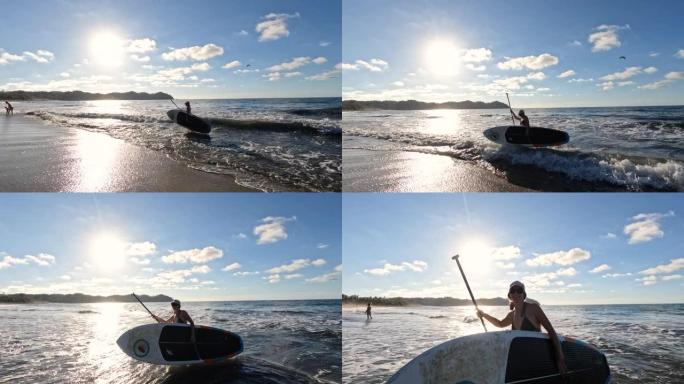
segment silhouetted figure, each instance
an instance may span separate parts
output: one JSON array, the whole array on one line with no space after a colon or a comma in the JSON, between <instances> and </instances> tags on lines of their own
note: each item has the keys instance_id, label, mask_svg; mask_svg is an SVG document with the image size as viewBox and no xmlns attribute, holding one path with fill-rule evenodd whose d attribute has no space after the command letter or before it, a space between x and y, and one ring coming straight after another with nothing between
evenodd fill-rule
<instances>
[{"instance_id":1,"label":"silhouetted figure","mask_svg":"<svg viewBox=\"0 0 684 384\"><path fill-rule=\"evenodd\" d=\"M511 113L514 118L519 121L521 126L530 127L529 119L528 118L525 114L524 110L521 109L518 114L518 116L517 117L511 108Z\"/></svg>"},{"instance_id":2,"label":"silhouetted figure","mask_svg":"<svg viewBox=\"0 0 684 384\"><path fill-rule=\"evenodd\" d=\"M186 101L185 104L186 108L186 112L189 114L191 114L191 106L189 101Z\"/></svg>"},{"instance_id":3,"label":"silhouetted figure","mask_svg":"<svg viewBox=\"0 0 684 384\"><path fill-rule=\"evenodd\" d=\"M371 310L371 305L372 304L368 303L366 311L367 319L367 320L372 319Z\"/></svg>"},{"instance_id":4,"label":"silhouetted figure","mask_svg":"<svg viewBox=\"0 0 684 384\"><path fill-rule=\"evenodd\" d=\"M13 115L13 111L14 109L12 105L7 101L5 101L6 106L5 107L7 116L8 115Z\"/></svg>"}]
</instances>

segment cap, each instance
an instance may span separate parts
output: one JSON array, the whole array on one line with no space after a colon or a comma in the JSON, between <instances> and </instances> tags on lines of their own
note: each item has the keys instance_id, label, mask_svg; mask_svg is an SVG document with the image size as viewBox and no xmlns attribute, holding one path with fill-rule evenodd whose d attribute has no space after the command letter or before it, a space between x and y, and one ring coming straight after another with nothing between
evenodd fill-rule
<instances>
[{"instance_id":1,"label":"cap","mask_svg":"<svg viewBox=\"0 0 684 384\"><path fill-rule=\"evenodd\" d=\"M525 291L525 287L523 283L519 281L515 281L511 283L509 287L509 290L515 286L517 286L523 289L523 291Z\"/></svg>"}]
</instances>

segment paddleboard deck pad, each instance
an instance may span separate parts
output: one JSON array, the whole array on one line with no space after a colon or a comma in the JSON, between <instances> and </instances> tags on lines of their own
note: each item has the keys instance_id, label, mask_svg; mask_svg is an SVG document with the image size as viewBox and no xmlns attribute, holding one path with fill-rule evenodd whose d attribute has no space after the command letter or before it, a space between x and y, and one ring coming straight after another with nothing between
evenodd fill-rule
<instances>
[{"instance_id":1,"label":"paddleboard deck pad","mask_svg":"<svg viewBox=\"0 0 684 384\"><path fill-rule=\"evenodd\" d=\"M194 115L190 114L178 109L174 109L167 112L168 117L175 122L180 125L186 128L195 132L203 133L208 134L211 130L211 126L206 122L200 118Z\"/></svg>"},{"instance_id":2,"label":"paddleboard deck pad","mask_svg":"<svg viewBox=\"0 0 684 384\"><path fill-rule=\"evenodd\" d=\"M235 356L243 351L243 342L239 335L219 329L205 326L195 326L196 336L196 344L191 342L191 326L186 324L171 324L160 323L156 324L147 324L130 329L120 336L117 343L124 353L137 360L153 364L172 365L206 364L221 361Z\"/></svg>"},{"instance_id":3,"label":"paddleboard deck pad","mask_svg":"<svg viewBox=\"0 0 684 384\"><path fill-rule=\"evenodd\" d=\"M500 126L486 129L483 133L485 137L494 142L501 144L510 144L537 147L556 146L565 144L569 142L569 135L565 132L558 130L548 128L536 127L512 126Z\"/></svg>"},{"instance_id":4,"label":"paddleboard deck pad","mask_svg":"<svg viewBox=\"0 0 684 384\"><path fill-rule=\"evenodd\" d=\"M437 384L441 383L458 384L496 384L501 383L518 384L581 384L601 384L610 383L611 376L605 355L589 344L567 337L559 336L565 357L567 372L564 377L559 375L555 362L553 347L546 333L525 331L503 331L476 334L453 339L430 349L413 359L388 380L387 384L417 384L426 383Z\"/></svg>"}]
</instances>

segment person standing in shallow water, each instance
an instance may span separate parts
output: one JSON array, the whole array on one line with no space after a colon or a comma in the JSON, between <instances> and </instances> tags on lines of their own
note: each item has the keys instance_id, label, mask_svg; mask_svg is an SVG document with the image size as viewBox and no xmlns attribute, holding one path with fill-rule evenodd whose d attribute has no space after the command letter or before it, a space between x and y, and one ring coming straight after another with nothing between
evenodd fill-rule
<instances>
[{"instance_id":1,"label":"person standing in shallow water","mask_svg":"<svg viewBox=\"0 0 684 384\"><path fill-rule=\"evenodd\" d=\"M560 374L565 374L567 370L565 362L565 358L557 335L549 320L539 305L531 302L525 302L526 297L525 287L523 283L519 281L514 281L509 288L508 298L511 302L512 306L512 310L501 320L498 319L478 309L477 316L485 319L497 327L502 328L510 325L512 330L534 331L541 332L542 325L547 331L555 353L556 364Z\"/></svg>"},{"instance_id":2,"label":"person standing in shallow water","mask_svg":"<svg viewBox=\"0 0 684 384\"><path fill-rule=\"evenodd\" d=\"M519 121L521 126L530 127L529 119L526 115L524 111L524 110L521 109L518 114L518 116L514 113L512 109L510 111L512 115L515 119Z\"/></svg>"},{"instance_id":3,"label":"person standing in shallow water","mask_svg":"<svg viewBox=\"0 0 684 384\"><path fill-rule=\"evenodd\" d=\"M13 111L14 109L12 105L7 101L5 101L6 106L5 107L7 116L8 115L13 115Z\"/></svg>"},{"instance_id":4,"label":"person standing in shallow water","mask_svg":"<svg viewBox=\"0 0 684 384\"><path fill-rule=\"evenodd\" d=\"M371 310L371 305L372 304L368 303L366 311L367 319L367 320L372 319Z\"/></svg>"}]
</instances>

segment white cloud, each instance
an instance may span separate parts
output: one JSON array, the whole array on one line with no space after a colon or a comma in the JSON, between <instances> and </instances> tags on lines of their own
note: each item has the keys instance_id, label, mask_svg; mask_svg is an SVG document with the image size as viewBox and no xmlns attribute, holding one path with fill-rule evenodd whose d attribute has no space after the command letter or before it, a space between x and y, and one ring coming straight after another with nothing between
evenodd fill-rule
<instances>
[{"instance_id":1,"label":"white cloud","mask_svg":"<svg viewBox=\"0 0 684 384\"><path fill-rule=\"evenodd\" d=\"M326 47L330 45L332 43L325 41L323 41L319 43L319 46L324 47Z\"/></svg>"},{"instance_id":2,"label":"white cloud","mask_svg":"<svg viewBox=\"0 0 684 384\"><path fill-rule=\"evenodd\" d=\"M466 65L465 63L465 67L473 71L480 72L487 70L485 65L480 65L478 66L471 63L467 63Z\"/></svg>"},{"instance_id":3,"label":"white cloud","mask_svg":"<svg viewBox=\"0 0 684 384\"><path fill-rule=\"evenodd\" d=\"M188 250L174 252L169 255L161 257L164 263L186 263L190 262L197 263L205 263L212 260L220 258L224 255L222 250L212 246L210 246L200 249L197 248Z\"/></svg>"},{"instance_id":4,"label":"white cloud","mask_svg":"<svg viewBox=\"0 0 684 384\"><path fill-rule=\"evenodd\" d=\"M151 262L151 260L146 258L130 257L129 259L132 263L140 265L149 265Z\"/></svg>"},{"instance_id":5,"label":"white cloud","mask_svg":"<svg viewBox=\"0 0 684 384\"><path fill-rule=\"evenodd\" d=\"M26 255L25 254L24 259L30 262L32 262L38 265L39 266L49 266L54 264L56 260L55 256L53 256L49 254L44 253L40 253L36 256L32 255Z\"/></svg>"},{"instance_id":6,"label":"white cloud","mask_svg":"<svg viewBox=\"0 0 684 384\"><path fill-rule=\"evenodd\" d=\"M546 75L542 72L532 72L534 73L529 73L527 76L527 78L532 80L536 80L540 81L545 79L546 77Z\"/></svg>"},{"instance_id":7,"label":"white cloud","mask_svg":"<svg viewBox=\"0 0 684 384\"><path fill-rule=\"evenodd\" d=\"M583 78L575 78L568 80L568 83L575 83L588 82L592 82L595 80L592 78L585 79Z\"/></svg>"},{"instance_id":8,"label":"white cloud","mask_svg":"<svg viewBox=\"0 0 684 384\"><path fill-rule=\"evenodd\" d=\"M295 273L297 274L290 274L284 275L284 278L287 280L295 279L303 277L303 275L301 274Z\"/></svg>"},{"instance_id":9,"label":"white cloud","mask_svg":"<svg viewBox=\"0 0 684 384\"><path fill-rule=\"evenodd\" d=\"M162 59L168 61L186 61L184 60L203 61L224 54L224 49L217 45L211 43L203 46L195 46L177 49L174 49L168 52L162 53Z\"/></svg>"},{"instance_id":10,"label":"white cloud","mask_svg":"<svg viewBox=\"0 0 684 384\"><path fill-rule=\"evenodd\" d=\"M258 271L251 272L249 271L244 271L242 272L236 272L232 274L235 276L246 276L257 275L261 273Z\"/></svg>"},{"instance_id":11,"label":"white cloud","mask_svg":"<svg viewBox=\"0 0 684 384\"><path fill-rule=\"evenodd\" d=\"M277 283L281 280L281 276L278 274L273 274L263 278L269 281L268 282L272 284Z\"/></svg>"},{"instance_id":12,"label":"white cloud","mask_svg":"<svg viewBox=\"0 0 684 384\"><path fill-rule=\"evenodd\" d=\"M312 61L310 57L297 57L288 62L283 63L276 65L267 68L268 71L290 71L308 64Z\"/></svg>"},{"instance_id":13,"label":"white cloud","mask_svg":"<svg viewBox=\"0 0 684 384\"><path fill-rule=\"evenodd\" d=\"M266 272L272 274L287 273L291 273L300 269L307 267L311 265L311 259L296 259L291 261L291 263L283 265L266 270Z\"/></svg>"},{"instance_id":14,"label":"white cloud","mask_svg":"<svg viewBox=\"0 0 684 384\"><path fill-rule=\"evenodd\" d=\"M478 62L487 61L491 59L492 55L492 51L488 49L484 48L479 48L475 49L468 49L463 52L462 59L465 62Z\"/></svg>"},{"instance_id":15,"label":"white cloud","mask_svg":"<svg viewBox=\"0 0 684 384\"><path fill-rule=\"evenodd\" d=\"M650 52L649 55L649 57L656 57L660 55L660 53L658 52Z\"/></svg>"},{"instance_id":16,"label":"white cloud","mask_svg":"<svg viewBox=\"0 0 684 384\"><path fill-rule=\"evenodd\" d=\"M321 81L328 80L336 77L340 74L340 70L336 69L334 70L333 70L314 75L306 77L305 78L306 80Z\"/></svg>"},{"instance_id":17,"label":"white cloud","mask_svg":"<svg viewBox=\"0 0 684 384\"><path fill-rule=\"evenodd\" d=\"M53 60L55 56L52 52L44 50L39 50L34 53L28 51L24 51L23 54L25 58L29 58L39 63L48 63Z\"/></svg>"},{"instance_id":18,"label":"white cloud","mask_svg":"<svg viewBox=\"0 0 684 384\"><path fill-rule=\"evenodd\" d=\"M607 81L609 82L605 82L597 84L596 85L600 87L604 91L613 89L615 87L615 83L611 81Z\"/></svg>"},{"instance_id":19,"label":"white cloud","mask_svg":"<svg viewBox=\"0 0 684 384\"><path fill-rule=\"evenodd\" d=\"M577 274L577 270L572 267L570 267L563 269L559 269L556 273L560 276L573 276Z\"/></svg>"},{"instance_id":20,"label":"white cloud","mask_svg":"<svg viewBox=\"0 0 684 384\"><path fill-rule=\"evenodd\" d=\"M234 68L239 66L242 65L240 61L236 60L229 62L222 66L221 68L228 69Z\"/></svg>"},{"instance_id":21,"label":"white cloud","mask_svg":"<svg viewBox=\"0 0 684 384\"><path fill-rule=\"evenodd\" d=\"M558 78L564 78L576 75L575 71L573 70L567 70L561 73L561 74L556 77Z\"/></svg>"},{"instance_id":22,"label":"white cloud","mask_svg":"<svg viewBox=\"0 0 684 384\"><path fill-rule=\"evenodd\" d=\"M684 49L680 49L680 51L679 49L675 55L680 58L684 58Z\"/></svg>"},{"instance_id":23,"label":"white cloud","mask_svg":"<svg viewBox=\"0 0 684 384\"><path fill-rule=\"evenodd\" d=\"M269 216L261 220L264 224L256 226L253 230L254 235L258 237L257 244L263 244L274 243L287 238L286 230L284 226L285 222L296 220L296 217L287 218L283 217L271 217Z\"/></svg>"},{"instance_id":24,"label":"white cloud","mask_svg":"<svg viewBox=\"0 0 684 384\"><path fill-rule=\"evenodd\" d=\"M60 276L60 279L68 281L72 279L70 275L64 275Z\"/></svg>"},{"instance_id":25,"label":"white cloud","mask_svg":"<svg viewBox=\"0 0 684 384\"><path fill-rule=\"evenodd\" d=\"M391 84L394 86L399 87L403 87L405 84L401 81L396 81Z\"/></svg>"},{"instance_id":26,"label":"white cloud","mask_svg":"<svg viewBox=\"0 0 684 384\"><path fill-rule=\"evenodd\" d=\"M668 84L672 82L673 81L667 80L660 80L654 82L645 84L638 87L638 88L643 89L654 90L659 89Z\"/></svg>"},{"instance_id":27,"label":"white cloud","mask_svg":"<svg viewBox=\"0 0 684 384\"><path fill-rule=\"evenodd\" d=\"M650 74L657 72L657 68L652 66L651 66L644 69L644 72Z\"/></svg>"},{"instance_id":28,"label":"white cloud","mask_svg":"<svg viewBox=\"0 0 684 384\"><path fill-rule=\"evenodd\" d=\"M643 278L639 279L635 279L635 281L642 282L643 285L646 286L653 285L657 283L657 277L652 275L651 276L647 276Z\"/></svg>"},{"instance_id":29,"label":"white cloud","mask_svg":"<svg viewBox=\"0 0 684 384\"><path fill-rule=\"evenodd\" d=\"M496 247L492 249L489 255L493 260L511 260L518 259L521 253L520 248L516 246L507 246L503 247Z\"/></svg>"},{"instance_id":30,"label":"white cloud","mask_svg":"<svg viewBox=\"0 0 684 384\"><path fill-rule=\"evenodd\" d=\"M334 271L321 275L312 278L306 279L306 282L317 283L324 283L329 281L338 280L341 275L342 267L343 266L339 265L332 270Z\"/></svg>"},{"instance_id":31,"label":"white cloud","mask_svg":"<svg viewBox=\"0 0 684 384\"><path fill-rule=\"evenodd\" d=\"M679 80L684 79L684 72L669 72L669 73L665 75L665 79L670 80Z\"/></svg>"},{"instance_id":32,"label":"white cloud","mask_svg":"<svg viewBox=\"0 0 684 384\"><path fill-rule=\"evenodd\" d=\"M317 266L322 266L326 264L327 263L326 260L322 259L319 258L311 262L312 265Z\"/></svg>"},{"instance_id":33,"label":"white cloud","mask_svg":"<svg viewBox=\"0 0 684 384\"><path fill-rule=\"evenodd\" d=\"M609 265L605 264L602 264L590 270L589 273L599 273L608 270L612 269L611 268Z\"/></svg>"},{"instance_id":34,"label":"white cloud","mask_svg":"<svg viewBox=\"0 0 684 384\"><path fill-rule=\"evenodd\" d=\"M608 273L610 274L605 274L600 277L604 278L608 278L623 277L630 276L633 274L631 273Z\"/></svg>"},{"instance_id":35,"label":"white cloud","mask_svg":"<svg viewBox=\"0 0 684 384\"><path fill-rule=\"evenodd\" d=\"M150 61L152 59L148 56L140 56L136 54L132 54L131 56L130 54L130 58L135 61L145 63Z\"/></svg>"},{"instance_id":36,"label":"white cloud","mask_svg":"<svg viewBox=\"0 0 684 384\"><path fill-rule=\"evenodd\" d=\"M298 72L288 72L284 74L284 76L289 78L290 77L295 77L303 75L301 74L303 73L296 71Z\"/></svg>"},{"instance_id":37,"label":"white cloud","mask_svg":"<svg viewBox=\"0 0 684 384\"><path fill-rule=\"evenodd\" d=\"M299 13L291 14L280 14L270 13L262 18L266 20L259 23L255 26L255 31L260 34L258 41L262 42L267 41L273 41L290 35L287 24L287 20L291 18L299 18Z\"/></svg>"},{"instance_id":38,"label":"white cloud","mask_svg":"<svg viewBox=\"0 0 684 384\"><path fill-rule=\"evenodd\" d=\"M624 227L623 231L629 238L629 244L636 244L650 241L656 238L660 238L664 236L664 232L660 229L660 220L664 218L674 216L674 212L671 211L665 214L657 213L641 214L634 216L630 219L632 222Z\"/></svg>"},{"instance_id":39,"label":"white cloud","mask_svg":"<svg viewBox=\"0 0 684 384\"><path fill-rule=\"evenodd\" d=\"M382 268L366 269L365 268L364 273L370 274L378 276L385 276L390 274L394 272L405 271L409 269L416 272L422 272L427 268L428 264L423 261L418 260L410 262L404 262L397 264L385 263Z\"/></svg>"},{"instance_id":40,"label":"white cloud","mask_svg":"<svg viewBox=\"0 0 684 384\"><path fill-rule=\"evenodd\" d=\"M148 38L144 38L142 39L131 40L127 41L126 51L130 53L144 53L156 50L156 41Z\"/></svg>"},{"instance_id":41,"label":"white cloud","mask_svg":"<svg viewBox=\"0 0 684 384\"><path fill-rule=\"evenodd\" d=\"M642 68L637 66L625 68L625 70L620 72L616 72L602 77L600 79L605 81L624 80L628 78L632 77L642 72Z\"/></svg>"},{"instance_id":42,"label":"white cloud","mask_svg":"<svg viewBox=\"0 0 684 384\"><path fill-rule=\"evenodd\" d=\"M240 264L236 262L229 264L222 268L221 270L224 271L232 271L241 268L241 264Z\"/></svg>"},{"instance_id":43,"label":"white cloud","mask_svg":"<svg viewBox=\"0 0 684 384\"><path fill-rule=\"evenodd\" d=\"M241 30L238 34L238 36L247 36L250 34L245 30Z\"/></svg>"},{"instance_id":44,"label":"white cloud","mask_svg":"<svg viewBox=\"0 0 684 384\"><path fill-rule=\"evenodd\" d=\"M381 72L388 68L389 64L383 60L374 58L369 61L361 60L355 60L354 64L346 63L341 63L338 65L340 69L345 70L357 70L364 69L368 70L372 72Z\"/></svg>"},{"instance_id":45,"label":"white cloud","mask_svg":"<svg viewBox=\"0 0 684 384\"><path fill-rule=\"evenodd\" d=\"M270 73L262 75L262 77L266 78L270 81L276 81L280 80L282 76L281 72L270 72Z\"/></svg>"},{"instance_id":46,"label":"white cloud","mask_svg":"<svg viewBox=\"0 0 684 384\"><path fill-rule=\"evenodd\" d=\"M23 61L26 59L22 56L13 54L6 52L0 49L0 65L4 65L9 63L13 61Z\"/></svg>"},{"instance_id":47,"label":"white cloud","mask_svg":"<svg viewBox=\"0 0 684 384\"><path fill-rule=\"evenodd\" d=\"M607 234L603 236L603 238L608 239L615 239L617 236L613 233L607 233Z\"/></svg>"},{"instance_id":48,"label":"white cloud","mask_svg":"<svg viewBox=\"0 0 684 384\"><path fill-rule=\"evenodd\" d=\"M662 276L661 280L666 281L673 280L682 278L682 276L678 274L674 274L676 275L672 275Z\"/></svg>"},{"instance_id":49,"label":"white cloud","mask_svg":"<svg viewBox=\"0 0 684 384\"><path fill-rule=\"evenodd\" d=\"M145 242L129 243L125 245L125 253L129 256L145 256L150 255L156 252L156 246L153 242L146 241Z\"/></svg>"},{"instance_id":50,"label":"white cloud","mask_svg":"<svg viewBox=\"0 0 684 384\"><path fill-rule=\"evenodd\" d=\"M520 70L526 68L533 70L538 70L558 64L559 58L547 53L536 56L530 56L511 58L503 62L497 64L497 68L504 70Z\"/></svg>"},{"instance_id":51,"label":"white cloud","mask_svg":"<svg viewBox=\"0 0 684 384\"><path fill-rule=\"evenodd\" d=\"M593 33L589 35L588 40L589 43L593 44L592 50L593 52L606 51L622 46L618 36L618 30L630 29L629 25L622 26L612 25L601 25L595 28L598 32Z\"/></svg>"},{"instance_id":52,"label":"white cloud","mask_svg":"<svg viewBox=\"0 0 684 384\"><path fill-rule=\"evenodd\" d=\"M529 266L549 266L555 264L564 265L562 266L571 265L591 258L591 252L578 248L574 248L567 251L559 251L551 253L537 255L535 258L526 260L526 264Z\"/></svg>"},{"instance_id":53,"label":"white cloud","mask_svg":"<svg viewBox=\"0 0 684 384\"><path fill-rule=\"evenodd\" d=\"M312 62L316 64L322 64L327 62L328 60L324 57L318 57L312 60Z\"/></svg>"},{"instance_id":54,"label":"white cloud","mask_svg":"<svg viewBox=\"0 0 684 384\"><path fill-rule=\"evenodd\" d=\"M66 78L70 77L70 74L67 72L63 72L59 74L61 75L59 76Z\"/></svg>"},{"instance_id":55,"label":"white cloud","mask_svg":"<svg viewBox=\"0 0 684 384\"><path fill-rule=\"evenodd\" d=\"M576 40L574 40L574 41L570 43L570 45L575 46L581 47L583 45L580 41Z\"/></svg>"},{"instance_id":56,"label":"white cloud","mask_svg":"<svg viewBox=\"0 0 684 384\"><path fill-rule=\"evenodd\" d=\"M641 274L650 275L672 273L679 270L684 268L684 258L671 259L670 262L671 263L659 265L651 268L649 268L639 272Z\"/></svg>"},{"instance_id":57,"label":"white cloud","mask_svg":"<svg viewBox=\"0 0 684 384\"><path fill-rule=\"evenodd\" d=\"M329 247L329 244L321 243L319 243L316 247L319 249L325 249Z\"/></svg>"}]
</instances>

